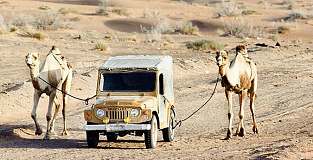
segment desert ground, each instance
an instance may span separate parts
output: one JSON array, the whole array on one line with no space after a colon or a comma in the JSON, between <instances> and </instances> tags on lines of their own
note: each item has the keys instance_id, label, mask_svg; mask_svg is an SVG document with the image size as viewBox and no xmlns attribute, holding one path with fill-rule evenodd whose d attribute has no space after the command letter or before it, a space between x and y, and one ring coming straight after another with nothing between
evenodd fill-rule
<instances>
[{"instance_id":1,"label":"desert ground","mask_svg":"<svg viewBox=\"0 0 313 160\"><path fill-rule=\"evenodd\" d=\"M313 159L313 40L313 2L309 0L252 0L227 2L206 0L101 0L8 0L0 2L0 25L2 25L0 40L0 159ZM40 53L40 62L44 61L45 57L53 45L58 46L62 54L73 67L73 80L70 94L83 98L92 97L96 92L97 70L108 58L119 55L169 55L173 57L174 75L175 107L178 120L188 116L205 102L213 92L218 71L215 58L215 46L203 49L187 49L186 43L204 39L214 41L230 52L231 59L235 55L234 46L242 44L246 45L250 56L257 65L258 71L258 82L257 97L255 106L256 118L259 128L259 135L253 134L251 116L248 99L246 101L244 122L247 133L245 137L234 137L229 140L225 140L228 125L227 110L227 103L224 90L219 82L212 100L201 110L174 130L176 134L173 142L163 142L162 135L159 131L157 148L145 149L144 138L131 136L119 137L117 142L107 142L106 137L101 135L98 148L87 148L86 135L82 127L85 123L82 112L96 101L92 99L87 107L84 102L70 98L66 110L68 135L62 136L63 125L61 112L57 117L55 129L51 140L43 140L44 135L36 136L34 123L30 115L33 103L33 89L28 68L25 63L25 56L30 52ZM48 97L44 95L40 98L37 116L44 132L46 128L46 115L48 103ZM234 109L233 132L236 130L239 110L238 95L233 94ZM190 22L199 29L195 34L182 33L177 30ZM250 30L231 35L225 31L227 24L234 26L239 23L239 27ZM219 13L227 6L237 7L239 13L233 16L224 16ZM28 29L30 25L35 26L35 30L42 35L36 38ZM36 19L47 20L49 16L55 19L50 23L33 23ZM239 14L246 10L254 10L259 14L245 15ZM104 43L107 48L95 47L100 43ZM161 27L165 28L160 32L153 32ZM67 12L59 12L65 8ZM278 30L283 26L286 30ZM99 12L103 8L105 13Z\"/></svg>"}]
</instances>

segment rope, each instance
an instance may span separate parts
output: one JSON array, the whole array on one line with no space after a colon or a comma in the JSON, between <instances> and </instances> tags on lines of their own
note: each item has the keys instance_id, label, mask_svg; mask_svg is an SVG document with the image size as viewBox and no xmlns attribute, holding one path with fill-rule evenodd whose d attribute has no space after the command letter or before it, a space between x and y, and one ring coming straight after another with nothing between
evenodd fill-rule
<instances>
[{"instance_id":1,"label":"rope","mask_svg":"<svg viewBox=\"0 0 313 160\"><path fill-rule=\"evenodd\" d=\"M211 95L207 101L195 111L187 117L183 119L178 121L174 127L173 125L173 129L175 129L178 125L179 127L183 124L181 123L189 119L190 118L200 110L211 100L213 96L216 92L217 85L219 81L219 77L217 77L216 83L213 91ZM167 99L166 100L169 102Z\"/></svg>"},{"instance_id":2,"label":"rope","mask_svg":"<svg viewBox=\"0 0 313 160\"><path fill-rule=\"evenodd\" d=\"M38 78L46 83L57 90L63 93L64 94L65 94L75 99L79 100L84 101L86 105L90 104L87 102L91 99L95 98L97 96L95 95L89 98L83 99L72 95L67 93L60 89L54 86L45 80L38 76Z\"/></svg>"}]
</instances>

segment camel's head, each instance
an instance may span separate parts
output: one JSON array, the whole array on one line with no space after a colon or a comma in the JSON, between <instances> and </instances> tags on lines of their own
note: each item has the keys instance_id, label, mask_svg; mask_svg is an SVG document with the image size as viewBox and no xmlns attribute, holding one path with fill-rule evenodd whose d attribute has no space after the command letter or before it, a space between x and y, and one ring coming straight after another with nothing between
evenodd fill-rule
<instances>
[{"instance_id":1,"label":"camel's head","mask_svg":"<svg viewBox=\"0 0 313 160\"><path fill-rule=\"evenodd\" d=\"M240 45L236 46L236 53L240 53L245 54L247 53L247 50L245 45Z\"/></svg>"},{"instance_id":2,"label":"camel's head","mask_svg":"<svg viewBox=\"0 0 313 160\"><path fill-rule=\"evenodd\" d=\"M56 55L61 55L60 50L59 51L58 47L54 46L52 46L52 50L51 48L50 53L52 53Z\"/></svg>"},{"instance_id":3,"label":"camel's head","mask_svg":"<svg viewBox=\"0 0 313 160\"><path fill-rule=\"evenodd\" d=\"M31 52L26 56L25 61L26 63L29 68L32 68L39 65L39 54L37 53Z\"/></svg>"},{"instance_id":4,"label":"camel's head","mask_svg":"<svg viewBox=\"0 0 313 160\"><path fill-rule=\"evenodd\" d=\"M216 53L216 57L217 65L220 67L225 65L229 62L228 51L217 51Z\"/></svg>"}]
</instances>

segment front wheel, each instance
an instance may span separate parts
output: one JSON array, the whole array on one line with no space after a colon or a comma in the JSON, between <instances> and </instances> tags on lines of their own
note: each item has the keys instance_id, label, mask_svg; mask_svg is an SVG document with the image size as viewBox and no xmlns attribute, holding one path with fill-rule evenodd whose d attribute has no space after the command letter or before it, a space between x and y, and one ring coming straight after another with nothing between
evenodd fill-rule
<instances>
[{"instance_id":1,"label":"front wheel","mask_svg":"<svg viewBox=\"0 0 313 160\"><path fill-rule=\"evenodd\" d=\"M145 144L147 149L151 148L155 148L157 144L157 133L158 129L156 116L154 115L152 115L152 118L150 122L151 126L151 129L145 132Z\"/></svg>"},{"instance_id":2,"label":"front wheel","mask_svg":"<svg viewBox=\"0 0 313 160\"><path fill-rule=\"evenodd\" d=\"M86 131L87 141L88 147L92 148L96 148L98 144L99 140L99 132L95 131Z\"/></svg>"},{"instance_id":3,"label":"front wheel","mask_svg":"<svg viewBox=\"0 0 313 160\"><path fill-rule=\"evenodd\" d=\"M169 118L169 124L168 128L166 128L162 130L163 136L164 141L167 142L172 142L174 139L175 132L173 128L174 124L175 115L173 110L171 108Z\"/></svg>"}]
</instances>

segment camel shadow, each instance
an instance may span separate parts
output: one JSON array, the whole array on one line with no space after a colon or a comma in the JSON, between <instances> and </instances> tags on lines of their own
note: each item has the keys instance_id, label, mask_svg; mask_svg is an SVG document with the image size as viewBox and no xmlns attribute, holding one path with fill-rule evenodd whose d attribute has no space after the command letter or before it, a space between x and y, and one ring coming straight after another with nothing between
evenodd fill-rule
<instances>
[{"instance_id":1,"label":"camel shadow","mask_svg":"<svg viewBox=\"0 0 313 160\"><path fill-rule=\"evenodd\" d=\"M0 125L0 148L22 148L45 149L85 149L83 148L89 149L86 139L71 139L66 137L63 139L58 138L56 139L44 140L38 137L43 137L41 136L34 138L34 134L23 130L34 130L34 126L30 124L28 125ZM114 142L109 142L101 136L100 138L98 147L93 149L145 149L144 140L131 140L119 139ZM23 132L23 137L17 132ZM71 131L77 130L82 131L79 129L75 129Z\"/></svg>"}]
</instances>

